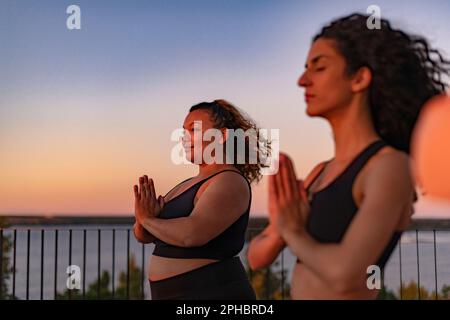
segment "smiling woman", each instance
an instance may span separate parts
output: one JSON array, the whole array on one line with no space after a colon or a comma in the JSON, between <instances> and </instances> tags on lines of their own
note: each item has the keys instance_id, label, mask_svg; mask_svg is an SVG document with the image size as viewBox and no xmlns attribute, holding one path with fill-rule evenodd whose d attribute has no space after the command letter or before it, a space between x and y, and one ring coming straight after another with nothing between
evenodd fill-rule
<instances>
[{"instance_id":1,"label":"smiling woman","mask_svg":"<svg viewBox=\"0 0 450 320\"><path fill-rule=\"evenodd\" d=\"M136 238L142 242L155 242L155 247L149 269L149 276L152 299L255 299L254 293L238 255L244 244L251 203L251 182L261 179L261 170L265 165L261 163L225 163L216 154L213 163L207 162L203 159L203 150L213 143L202 138L205 131L214 128L224 132L228 129L257 129L253 122L242 115L234 106L223 100L217 100L210 103L202 103L192 107L184 122L185 134L183 141L187 159L194 163L195 154L192 150L192 144L199 143L200 161L195 163L199 168L199 175L185 180L176 186L164 196L156 197L153 179L144 176L139 179L139 187L134 185L136 222L134 230ZM202 132L194 134L193 124L197 121L202 122ZM225 133L224 139L219 142L226 149L228 139ZM246 139L246 147L250 143Z\"/></svg>"}]
</instances>

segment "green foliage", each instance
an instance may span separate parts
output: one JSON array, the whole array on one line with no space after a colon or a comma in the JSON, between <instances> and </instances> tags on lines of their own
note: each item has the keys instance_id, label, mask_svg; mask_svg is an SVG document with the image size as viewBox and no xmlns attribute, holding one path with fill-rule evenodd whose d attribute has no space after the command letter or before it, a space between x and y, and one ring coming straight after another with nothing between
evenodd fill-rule
<instances>
[{"instance_id":1,"label":"green foliage","mask_svg":"<svg viewBox=\"0 0 450 320\"><path fill-rule=\"evenodd\" d=\"M377 297L377 300L398 300L397 297L394 292L383 287L380 291Z\"/></svg>"},{"instance_id":2,"label":"green foliage","mask_svg":"<svg viewBox=\"0 0 450 320\"><path fill-rule=\"evenodd\" d=\"M1 269L2 267L2 277L0 283L0 299L14 299L13 295L8 294L8 282L10 278L13 271L13 267L9 267L10 263L10 253L12 246L12 242L9 235L5 235L4 229L10 227L5 217L0 217L0 227L3 231L3 236L2 240L3 240L0 244L1 248L2 262Z\"/></svg>"},{"instance_id":3,"label":"green foliage","mask_svg":"<svg viewBox=\"0 0 450 320\"><path fill-rule=\"evenodd\" d=\"M290 299L290 290L289 281L287 281L286 276L287 272L284 270L285 277L284 278L284 295L283 295L281 283L282 284L282 270L274 271L274 269L280 264L277 262L272 265L266 268L255 270L247 269L247 273L249 277L252 286L255 292L258 299L278 300L285 299Z\"/></svg>"},{"instance_id":4,"label":"green foliage","mask_svg":"<svg viewBox=\"0 0 450 320\"><path fill-rule=\"evenodd\" d=\"M436 300L434 299L443 300L450 300L450 285L444 285L440 291L436 296L436 291L429 291L421 285L419 290L417 282L411 281L400 288L394 293L393 291L383 288L378 295L377 299L384 300L395 300L399 299L406 300L419 300L419 291L420 289L420 300Z\"/></svg>"},{"instance_id":5,"label":"green foliage","mask_svg":"<svg viewBox=\"0 0 450 320\"><path fill-rule=\"evenodd\" d=\"M141 283L142 271L137 265L134 255L131 255L129 263L129 289L128 293L129 295L127 298L127 272L122 270L119 274L119 282L113 297L112 288L111 277L108 271L103 270L100 277L100 282L98 278L88 285L85 295L85 299L92 300L102 299L100 300L121 299L142 299L141 292L143 283ZM58 293L57 299L75 299L73 300L83 299L82 290L71 290L70 295L68 288L62 293Z\"/></svg>"}]
</instances>

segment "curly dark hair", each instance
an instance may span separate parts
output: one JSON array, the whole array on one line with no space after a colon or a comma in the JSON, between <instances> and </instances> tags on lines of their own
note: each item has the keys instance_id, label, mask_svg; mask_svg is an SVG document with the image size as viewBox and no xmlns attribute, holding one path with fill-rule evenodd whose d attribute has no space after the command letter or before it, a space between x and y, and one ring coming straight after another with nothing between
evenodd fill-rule
<instances>
[{"instance_id":1,"label":"curly dark hair","mask_svg":"<svg viewBox=\"0 0 450 320\"><path fill-rule=\"evenodd\" d=\"M360 67L368 67L372 73L372 81L369 88L369 105L375 129L382 139L395 148L409 153L411 136L415 124L422 107L427 100L436 95L445 92L448 86L441 77L450 73L450 62L444 59L442 55L438 50L431 48L426 39L420 36L408 34L400 30L392 28L390 22L384 19L380 19L381 29L369 29L366 24L369 16L357 13L338 19L326 26L313 38L313 42L319 38L334 40L337 49L344 57L346 61L346 75L349 76L355 73Z\"/></svg>"},{"instance_id":2,"label":"curly dark hair","mask_svg":"<svg viewBox=\"0 0 450 320\"><path fill-rule=\"evenodd\" d=\"M189 112L197 110L205 110L209 112L211 120L212 120L216 129L224 128L237 130L242 129L243 131L252 130L256 134L253 136L245 136L245 153L244 164L236 160L239 155L236 141L237 137L234 137L234 155L233 164L247 179L251 183L255 181L259 182L262 177L261 169L269 166L263 162L260 156L267 157L271 155L271 142L265 137L260 134L260 130L252 119L230 103L223 99L219 99L212 102L203 102L195 105L190 108ZM253 148L256 155L256 163L250 163L250 148ZM225 141L224 148L226 151L229 141ZM251 138L254 138L255 144L251 144Z\"/></svg>"}]
</instances>

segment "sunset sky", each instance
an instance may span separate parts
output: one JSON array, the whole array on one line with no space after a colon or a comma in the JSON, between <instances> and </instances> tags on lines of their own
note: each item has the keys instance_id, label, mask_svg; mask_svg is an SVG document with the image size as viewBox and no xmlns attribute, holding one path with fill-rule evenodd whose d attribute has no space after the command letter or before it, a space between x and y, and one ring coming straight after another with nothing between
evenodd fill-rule
<instances>
[{"instance_id":1,"label":"sunset sky","mask_svg":"<svg viewBox=\"0 0 450 320\"><path fill-rule=\"evenodd\" d=\"M311 39L323 25L335 18L356 11L365 13L368 5L380 5L382 17L390 19L396 27L426 36L432 44L450 57L450 4L449 0L435 1L241 1L38 1L34 2L2 0L0 12L0 214L49 214L64 215L133 214L133 187L140 175L146 174L154 179L158 193L164 194L177 183L197 173L194 165L174 165L169 158L175 143L169 138L172 131L181 127L190 105L223 97L246 112L262 127L280 129L280 148L294 158L298 175L303 178L315 164L333 156L333 142L330 128L323 120L306 117L302 91L295 83L303 69ZM417 205L418 214L424 216L450 214L450 205L423 199ZM265 178L254 190L252 214L266 214L266 182ZM66 25L66 7L75 3L81 7L81 30L67 30Z\"/></svg>"}]
</instances>

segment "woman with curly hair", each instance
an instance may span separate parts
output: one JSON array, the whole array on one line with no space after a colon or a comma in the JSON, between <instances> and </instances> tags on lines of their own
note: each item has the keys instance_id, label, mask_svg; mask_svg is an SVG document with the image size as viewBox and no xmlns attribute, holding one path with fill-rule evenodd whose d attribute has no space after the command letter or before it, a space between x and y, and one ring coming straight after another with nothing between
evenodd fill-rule
<instances>
[{"instance_id":1,"label":"woman with curly hair","mask_svg":"<svg viewBox=\"0 0 450 320\"><path fill-rule=\"evenodd\" d=\"M422 106L430 98L445 91L446 86L441 77L449 72L449 65L437 50L431 49L426 40L392 28L387 20L381 19L381 29L370 30L366 27L367 15L353 14L333 21L314 37L306 62L306 69L299 79L298 85L305 89L306 113L311 117L323 117L331 126L334 139L334 157L315 166L303 182L297 180L292 161L287 155L280 155L280 171L269 179L269 204L270 222L267 228L251 242L248 255L251 268L259 268L269 265L286 245L298 257L292 276L291 296L295 299L375 299L380 291L367 284L374 264L382 271L402 233L409 225L415 199L414 181L411 176L409 155L411 134Z\"/></svg>"},{"instance_id":2,"label":"woman with curly hair","mask_svg":"<svg viewBox=\"0 0 450 320\"><path fill-rule=\"evenodd\" d=\"M258 128L235 107L223 100L216 100L212 102L205 102L191 107L184 121L184 136L182 141L186 154L187 160L198 165L199 171L197 175L178 184L163 197L156 198L153 180L145 176L139 178L139 187L134 185L136 222L134 228L137 240L144 243L155 242L155 248L150 262L149 277L152 299L252 299L256 298L238 254L243 249L251 202L251 183L260 180L262 168L267 166L256 158L251 161L249 149L253 147L263 155L270 149L270 144L252 144L252 136L244 136L244 150L240 150L229 133L231 129L258 133ZM206 132L211 129L217 129L223 138L216 142L206 138ZM213 142L223 152L213 152L212 159L206 159L205 154ZM201 122L201 130L195 123ZM229 151L234 145L234 152Z\"/></svg>"}]
</instances>

